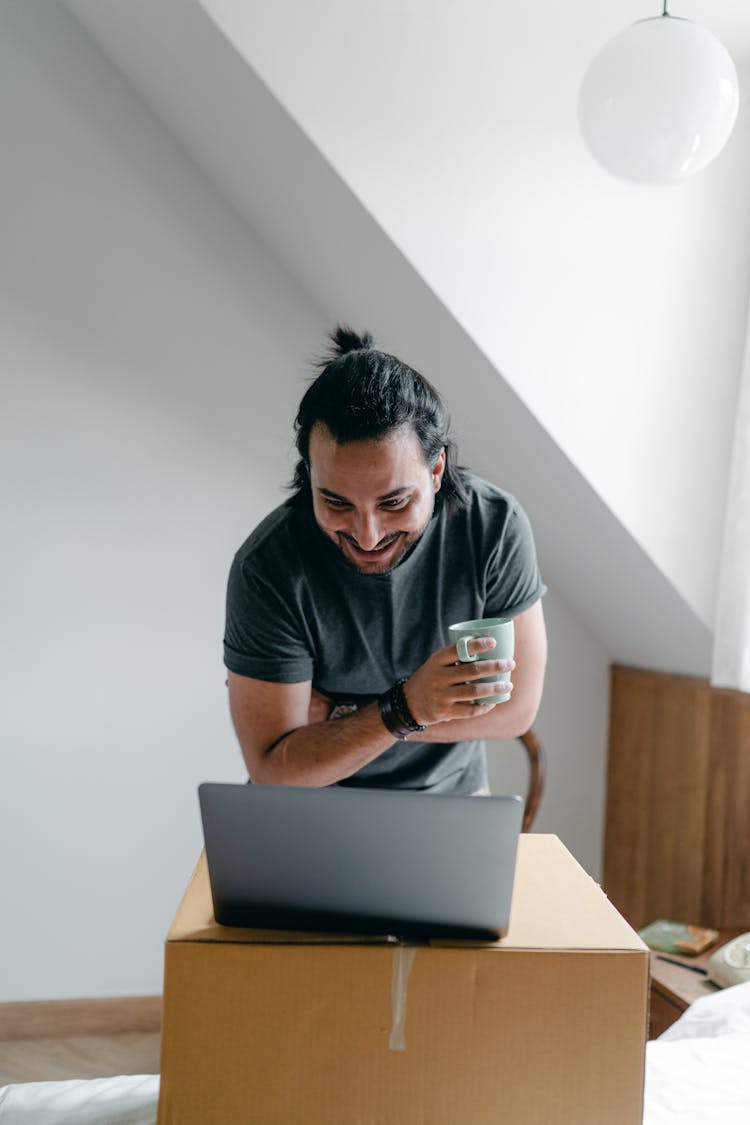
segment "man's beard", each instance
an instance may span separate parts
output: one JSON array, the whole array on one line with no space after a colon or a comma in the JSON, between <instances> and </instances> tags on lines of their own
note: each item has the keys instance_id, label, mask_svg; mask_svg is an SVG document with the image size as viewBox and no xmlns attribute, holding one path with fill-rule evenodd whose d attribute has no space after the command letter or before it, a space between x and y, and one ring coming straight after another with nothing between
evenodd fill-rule
<instances>
[{"instance_id":1,"label":"man's beard","mask_svg":"<svg viewBox=\"0 0 750 1125\"><path fill-rule=\"evenodd\" d=\"M427 525L414 533L397 532L386 538L386 547L398 539L402 539L401 549L396 551L393 556L385 552L387 559L382 565L378 565L377 555L373 557L372 561L363 565L347 553L344 542L348 542L357 549L358 545L354 537L345 532L336 532L336 542L344 560L349 568L362 575L385 575L390 573L400 565L411 552L423 535Z\"/></svg>"}]
</instances>

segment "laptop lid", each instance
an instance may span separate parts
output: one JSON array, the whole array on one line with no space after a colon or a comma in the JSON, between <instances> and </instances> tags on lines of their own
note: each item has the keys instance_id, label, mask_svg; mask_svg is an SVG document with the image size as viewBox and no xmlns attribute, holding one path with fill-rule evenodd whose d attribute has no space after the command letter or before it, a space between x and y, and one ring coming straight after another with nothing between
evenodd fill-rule
<instances>
[{"instance_id":1,"label":"laptop lid","mask_svg":"<svg viewBox=\"0 0 750 1125\"><path fill-rule=\"evenodd\" d=\"M433 937L496 940L507 932L514 878L517 844L523 817L523 800L517 796L485 797L335 787L319 789L238 784L205 783L198 787L214 913L220 925L349 933L386 934L422 939Z\"/></svg>"}]
</instances>

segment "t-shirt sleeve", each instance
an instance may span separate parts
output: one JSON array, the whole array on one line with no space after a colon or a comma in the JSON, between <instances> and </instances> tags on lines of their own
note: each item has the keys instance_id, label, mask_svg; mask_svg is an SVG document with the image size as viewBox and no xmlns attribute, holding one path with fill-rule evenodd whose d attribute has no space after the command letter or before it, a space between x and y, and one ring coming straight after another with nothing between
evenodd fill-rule
<instances>
[{"instance_id":1,"label":"t-shirt sleeve","mask_svg":"<svg viewBox=\"0 0 750 1125\"><path fill-rule=\"evenodd\" d=\"M294 612L293 589L286 591L271 582L247 560L235 556L228 579L224 644L224 663L229 670L240 675L273 682L290 683L312 680L313 660L310 639L306 634L300 615Z\"/></svg>"},{"instance_id":2,"label":"t-shirt sleeve","mask_svg":"<svg viewBox=\"0 0 750 1125\"><path fill-rule=\"evenodd\" d=\"M542 581L538 565L532 529L526 513L515 501L508 514L508 518L498 541L489 554L486 571L486 594L485 615L514 617L528 609L546 593L546 587Z\"/></svg>"}]
</instances>

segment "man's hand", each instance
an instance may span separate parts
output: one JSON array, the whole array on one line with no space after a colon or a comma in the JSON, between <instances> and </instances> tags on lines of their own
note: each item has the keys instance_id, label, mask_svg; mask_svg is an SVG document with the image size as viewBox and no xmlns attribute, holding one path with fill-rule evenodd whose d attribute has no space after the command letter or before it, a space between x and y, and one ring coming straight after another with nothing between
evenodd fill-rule
<instances>
[{"instance_id":1,"label":"man's hand","mask_svg":"<svg viewBox=\"0 0 750 1125\"><path fill-rule=\"evenodd\" d=\"M513 685L502 681L479 683L479 680L510 671L516 666L512 659L480 660L473 662L459 662L456 644L452 644L434 653L404 684L405 696L413 718L419 723L428 725L458 719L476 718L492 711L496 703L477 703L482 697L512 692ZM469 642L469 654L483 653L492 649L496 643L492 637L480 637Z\"/></svg>"},{"instance_id":2,"label":"man's hand","mask_svg":"<svg viewBox=\"0 0 750 1125\"><path fill-rule=\"evenodd\" d=\"M497 693L492 684L476 684L477 678L492 675L505 666L513 668L514 662L488 660L456 665L457 655L454 645L433 654L405 685L406 696L416 719L430 711L435 714L451 706L450 699L464 701L455 703L449 717L436 721L426 734L414 736L441 743L475 739L505 739L518 737L530 728L536 717L542 693L547 652L547 644L541 600L515 617L515 669L513 673L514 689L511 699L495 706L477 705L466 701L467 691L475 690L474 698ZM473 652L490 651L491 647L478 639L469 643ZM499 693L507 691L504 684Z\"/></svg>"},{"instance_id":3,"label":"man's hand","mask_svg":"<svg viewBox=\"0 0 750 1125\"><path fill-rule=\"evenodd\" d=\"M308 716L308 725L327 721L332 708L333 702L331 698L311 687L310 702Z\"/></svg>"}]
</instances>

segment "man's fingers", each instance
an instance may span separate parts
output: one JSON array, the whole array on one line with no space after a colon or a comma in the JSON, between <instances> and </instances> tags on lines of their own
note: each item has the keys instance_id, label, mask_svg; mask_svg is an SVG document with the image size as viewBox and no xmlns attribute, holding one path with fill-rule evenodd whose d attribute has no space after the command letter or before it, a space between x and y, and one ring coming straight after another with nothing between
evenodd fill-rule
<instances>
[{"instance_id":1,"label":"man's fingers","mask_svg":"<svg viewBox=\"0 0 750 1125\"><path fill-rule=\"evenodd\" d=\"M454 683L458 683L502 675L513 671L516 663L511 659L477 661L473 663L455 663L451 666L450 681Z\"/></svg>"},{"instance_id":2,"label":"man's fingers","mask_svg":"<svg viewBox=\"0 0 750 1125\"><path fill-rule=\"evenodd\" d=\"M492 637L477 637L468 642L466 647L470 656L477 656L490 651L496 647L496 640ZM458 654L458 649L455 645L457 656Z\"/></svg>"},{"instance_id":3,"label":"man's fingers","mask_svg":"<svg viewBox=\"0 0 750 1125\"><path fill-rule=\"evenodd\" d=\"M470 655L474 655L489 651L496 647L496 640L492 637L477 637L468 642L467 649Z\"/></svg>"},{"instance_id":4,"label":"man's fingers","mask_svg":"<svg viewBox=\"0 0 750 1125\"><path fill-rule=\"evenodd\" d=\"M511 681L498 681L496 682L477 682L458 685L455 689L455 701L459 703L469 702L476 707L478 701L488 697L508 694L514 689Z\"/></svg>"},{"instance_id":5,"label":"man's fingers","mask_svg":"<svg viewBox=\"0 0 750 1125\"><path fill-rule=\"evenodd\" d=\"M475 701L472 702L457 704L454 709L453 718L474 718L490 712L498 705L493 702L481 702Z\"/></svg>"},{"instance_id":6,"label":"man's fingers","mask_svg":"<svg viewBox=\"0 0 750 1125\"><path fill-rule=\"evenodd\" d=\"M477 637L468 642L467 647L469 654L473 656L479 654L489 651L496 646L496 642L494 638L490 637ZM454 643L439 651L440 662L446 665L453 664L459 661L457 645ZM474 662L464 662L469 664Z\"/></svg>"}]
</instances>

